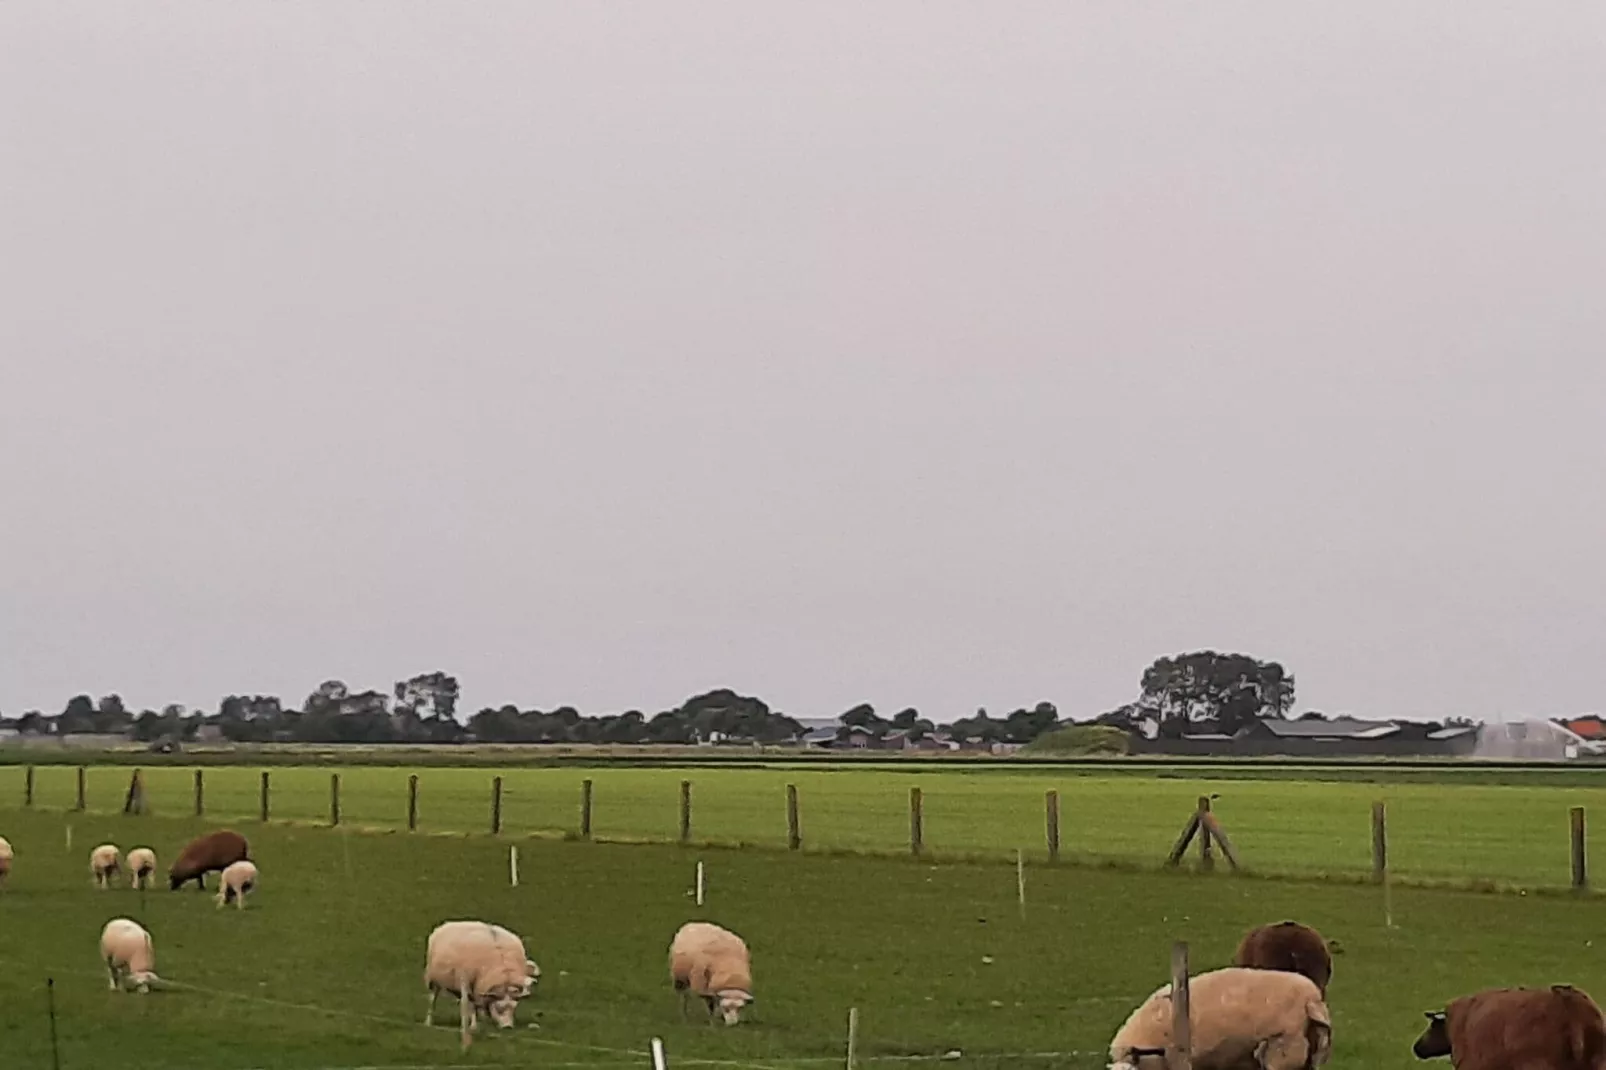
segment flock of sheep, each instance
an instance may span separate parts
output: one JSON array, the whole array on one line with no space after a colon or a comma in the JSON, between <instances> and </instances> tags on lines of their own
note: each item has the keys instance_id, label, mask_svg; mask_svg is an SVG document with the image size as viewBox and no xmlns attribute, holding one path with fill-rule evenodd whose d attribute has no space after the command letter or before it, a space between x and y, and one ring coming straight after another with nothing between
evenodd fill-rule
<instances>
[{"instance_id":1,"label":"flock of sheep","mask_svg":"<svg viewBox=\"0 0 1606 1070\"><path fill-rule=\"evenodd\" d=\"M1312 1070L1327 1063L1332 1051L1332 1024L1325 996L1333 972L1330 946L1314 929L1291 920L1250 930L1239 944L1232 966L1195 975L1188 980L1189 1048L1193 1070ZM1486 989L1452 1000L1443 1010L1427 1012L1428 1025L1411 1050L1420 1060L1448 1056L1457 1070L1606 1070L1606 1019L1590 996L1569 984L1546 987ZM1172 985L1167 984L1152 994L1120 1027L1110 1045L1110 1070L1164 1070L1173 1027Z\"/></svg>"},{"instance_id":2,"label":"flock of sheep","mask_svg":"<svg viewBox=\"0 0 1606 1070\"><path fill-rule=\"evenodd\" d=\"M459 999L461 1029L465 1037L477 1031L482 1013L502 1028L513 1028L518 1002L532 995L541 972L519 936L501 925L475 920L452 920L439 924L427 937L424 981L429 996L424 1023L432 1026L438 998L443 992ZM746 943L733 932L711 923L690 921L677 931L669 949L671 985L680 994L683 1018L690 997L704 1000L711 1022L716 1014L728 1025L737 1024L742 1009L753 1001L750 954ZM246 895L256 888L259 873L244 836L227 829L204 834L188 843L168 872L170 889L176 890L192 880L204 891L206 873L221 873L216 901L219 908L232 901L243 910ZM156 972L152 935L135 920L121 916L108 922L101 935L100 952L113 990L146 992L163 982ZM97 889L112 889L126 870L132 888L148 888L157 874L157 854L149 847L134 848L124 857L118 845L106 843L90 851L90 872ZM0 887L4 886L15 858L11 844L0 836Z\"/></svg>"},{"instance_id":3,"label":"flock of sheep","mask_svg":"<svg viewBox=\"0 0 1606 1070\"><path fill-rule=\"evenodd\" d=\"M220 885L215 900L219 908L232 901L243 910L246 895L256 888L260 871L249 858L249 845L243 836L230 830L221 830L195 838L184 848L169 870L170 889L176 890L193 879L203 891L205 874L215 871L220 872ZM143 993L162 981L155 971L155 952L151 935L140 923L124 916L110 920L102 930L99 954L108 972L110 989L123 992L131 988ZM90 874L97 889L111 890L126 869L131 888L143 889L152 885L159 865L153 848L138 846L127 853L126 860L117 844L103 843L90 852ZM11 853L6 844L7 870Z\"/></svg>"},{"instance_id":4,"label":"flock of sheep","mask_svg":"<svg viewBox=\"0 0 1606 1070\"><path fill-rule=\"evenodd\" d=\"M1311 927L1286 921L1250 930L1237 947L1232 966L1191 976L1188 986L1192 1070L1313 1070L1330 1060L1333 1026L1325 997L1333 972L1330 945ZM1448 1056L1458 1070L1606 1070L1606 1019L1590 995L1568 984L1544 988L1502 988L1474 992L1426 1014L1429 1023L1411 1050L1420 1059ZM438 925L427 938L424 979L429 1000L424 1023L432 1026L437 999L444 992L458 999L464 1038L477 1031L481 1013L504 1029L513 1027L518 1002L531 996L541 973L519 936L502 926L477 920L453 920ZM709 1018L734 1026L753 999L750 949L740 936L713 923L694 921L680 927L669 946L669 974L686 1018L689 999L702 999ZM168 871L171 890L194 880L203 891L207 872L220 872L217 906L233 901L240 909L259 878L244 836L222 829L191 840ZM1121 1025L1111 1043L1109 1070L1164 1070L1173 1027L1172 985L1155 990ZM132 919L118 917L104 926L99 949L113 989L147 991L158 978L151 934ZM97 888L110 889L126 867L118 846L104 843L90 852L90 870ZM146 888L158 871L155 851L142 846L127 853L126 868L131 887ZM12 845L0 836L0 887L4 886L15 860Z\"/></svg>"}]
</instances>

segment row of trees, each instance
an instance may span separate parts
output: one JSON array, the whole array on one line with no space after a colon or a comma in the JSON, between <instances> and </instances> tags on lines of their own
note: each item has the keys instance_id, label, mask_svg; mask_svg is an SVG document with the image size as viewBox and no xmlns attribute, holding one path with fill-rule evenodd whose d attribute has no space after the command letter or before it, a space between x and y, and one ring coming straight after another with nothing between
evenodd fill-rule
<instances>
[{"instance_id":1,"label":"row of trees","mask_svg":"<svg viewBox=\"0 0 1606 1070\"><path fill-rule=\"evenodd\" d=\"M551 711L523 710L511 705L482 709L463 722L456 717L461 685L453 675L436 671L397 682L390 694L373 690L354 692L341 680L322 682L298 708L287 706L275 695L231 695L224 698L215 713L187 710L178 704L133 715L115 693L95 701L85 694L72 698L60 715L52 717L33 711L16 720L18 731L34 734L131 734L138 741L193 740L210 724L227 741L338 743L414 742L453 743L473 739L486 742L702 743L726 739L777 742L796 738L805 732L800 722L770 709L763 701L722 689L695 696L679 706L648 717L639 711L588 717L568 705Z\"/></svg>"},{"instance_id":2,"label":"row of trees","mask_svg":"<svg viewBox=\"0 0 1606 1070\"><path fill-rule=\"evenodd\" d=\"M483 708L465 720L458 718L459 680L439 670L398 681L389 692L354 692L341 680L321 683L298 708L287 707L275 696L229 695L214 713L203 714L174 705L133 715L115 693L95 701L85 694L74 697L56 718L31 711L16 722L20 731L38 733L132 733L140 741L193 738L204 724L216 725L223 737L232 741L373 742L458 742L470 738L491 742L697 743L725 740L782 742L802 736L803 725L756 698L721 689L693 697L675 708L648 715L638 710L590 717L567 705L547 712L508 705ZM1138 699L1092 719L1133 733L1149 726L1163 736L1180 736L1192 728L1232 734L1259 719L1289 717L1295 702L1295 678L1281 664L1242 654L1206 650L1158 658L1142 674ZM868 703L855 706L840 717L842 724L881 739L898 732L915 741L941 732L959 740L986 743L1027 743L1064 722L1053 703L1042 702L995 719L983 709L942 729L911 707L884 719Z\"/></svg>"}]
</instances>

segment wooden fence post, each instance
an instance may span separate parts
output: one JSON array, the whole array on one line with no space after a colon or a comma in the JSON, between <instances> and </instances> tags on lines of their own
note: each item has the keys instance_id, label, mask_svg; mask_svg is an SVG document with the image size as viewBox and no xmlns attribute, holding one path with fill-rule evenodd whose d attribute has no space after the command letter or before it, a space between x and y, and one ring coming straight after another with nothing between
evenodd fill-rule
<instances>
[{"instance_id":1,"label":"wooden fence post","mask_svg":"<svg viewBox=\"0 0 1606 1070\"><path fill-rule=\"evenodd\" d=\"M142 773L140 769L136 767L131 775L129 786L125 800L124 814L143 814L143 796Z\"/></svg>"},{"instance_id":2,"label":"wooden fence post","mask_svg":"<svg viewBox=\"0 0 1606 1070\"><path fill-rule=\"evenodd\" d=\"M1577 805L1570 810L1571 832L1572 886L1575 891L1585 891L1588 886L1586 848L1585 808Z\"/></svg>"},{"instance_id":3,"label":"wooden fence post","mask_svg":"<svg viewBox=\"0 0 1606 1070\"><path fill-rule=\"evenodd\" d=\"M1188 944L1180 941L1173 944L1171 960L1173 1018L1172 1025L1172 1045L1165 1055L1169 1070L1191 1070L1191 1030Z\"/></svg>"},{"instance_id":4,"label":"wooden fence post","mask_svg":"<svg viewBox=\"0 0 1606 1070\"><path fill-rule=\"evenodd\" d=\"M408 784L407 825L409 831L416 831L417 820L418 784L419 779L417 774L409 774Z\"/></svg>"},{"instance_id":5,"label":"wooden fence post","mask_svg":"<svg viewBox=\"0 0 1606 1070\"><path fill-rule=\"evenodd\" d=\"M204 801L204 771L198 767L194 772L194 801L196 817L203 817L205 812Z\"/></svg>"},{"instance_id":6,"label":"wooden fence post","mask_svg":"<svg viewBox=\"0 0 1606 1070\"><path fill-rule=\"evenodd\" d=\"M679 813L679 840L682 844L689 842L691 833L691 781L684 780L680 782Z\"/></svg>"},{"instance_id":7,"label":"wooden fence post","mask_svg":"<svg viewBox=\"0 0 1606 1070\"><path fill-rule=\"evenodd\" d=\"M1058 861L1060 850L1060 820L1059 797L1057 790L1048 790L1045 797L1045 814L1048 855L1051 863Z\"/></svg>"},{"instance_id":8,"label":"wooden fence post","mask_svg":"<svg viewBox=\"0 0 1606 1070\"><path fill-rule=\"evenodd\" d=\"M920 855L923 850L923 798L922 789L913 786L910 790L909 806L910 810L910 850L913 855Z\"/></svg>"},{"instance_id":9,"label":"wooden fence post","mask_svg":"<svg viewBox=\"0 0 1606 1070\"><path fill-rule=\"evenodd\" d=\"M799 850L801 846L801 837L798 790L795 784L788 784L786 790L787 804L788 850Z\"/></svg>"},{"instance_id":10,"label":"wooden fence post","mask_svg":"<svg viewBox=\"0 0 1606 1070\"><path fill-rule=\"evenodd\" d=\"M341 817L340 806L340 775L332 772L330 786L330 820L331 826L339 826Z\"/></svg>"},{"instance_id":11,"label":"wooden fence post","mask_svg":"<svg viewBox=\"0 0 1606 1070\"><path fill-rule=\"evenodd\" d=\"M76 810L83 811L87 810L86 780L86 768L81 766L77 768L77 789Z\"/></svg>"},{"instance_id":12,"label":"wooden fence post","mask_svg":"<svg viewBox=\"0 0 1606 1070\"><path fill-rule=\"evenodd\" d=\"M1206 818L1211 811L1211 801L1209 796L1198 796L1197 801L1197 811L1200 823L1199 828L1200 858L1202 871L1210 872L1214 870L1215 862L1210 825Z\"/></svg>"},{"instance_id":13,"label":"wooden fence post","mask_svg":"<svg viewBox=\"0 0 1606 1070\"><path fill-rule=\"evenodd\" d=\"M1386 819L1386 803L1380 800L1372 803L1372 838L1373 872L1374 880L1380 883L1384 882L1388 870Z\"/></svg>"},{"instance_id":14,"label":"wooden fence post","mask_svg":"<svg viewBox=\"0 0 1606 1070\"><path fill-rule=\"evenodd\" d=\"M260 820L265 823L270 819L270 772L265 770L260 773Z\"/></svg>"},{"instance_id":15,"label":"wooden fence post","mask_svg":"<svg viewBox=\"0 0 1606 1070\"><path fill-rule=\"evenodd\" d=\"M582 839L590 840L592 836L593 790L593 782L590 778L583 780L581 796L580 833Z\"/></svg>"},{"instance_id":16,"label":"wooden fence post","mask_svg":"<svg viewBox=\"0 0 1606 1070\"><path fill-rule=\"evenodd\" d=\"M25 797L24 802L26 807L33 807L35 795L35 767L32 765L28 765L25 771Z\"/></svg>"},{"instance_id":17,"label":"wooden fence post","mask_svg":"<svg viewBox=\"0 0 1606 1070\"><path fill-rule=\"evenodd\" d=\"M498 775L493 778L492 789L491 818L491 831L494 836L502 832L502 815L503 777Z\"/></svg>"}]
</instances>

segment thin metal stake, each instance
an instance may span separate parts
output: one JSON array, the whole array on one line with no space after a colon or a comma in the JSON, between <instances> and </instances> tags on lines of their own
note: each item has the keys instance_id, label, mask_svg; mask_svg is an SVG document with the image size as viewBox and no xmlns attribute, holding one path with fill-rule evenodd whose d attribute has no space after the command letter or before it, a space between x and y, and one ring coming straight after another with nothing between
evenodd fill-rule
<instances>
[{"instance_id":1,"label":"thin metal stake","mask_svg":"<svg viewBox=\"0 0 1606 1070\"><path fill-rule=\"evenodd\" d=\"M54 992L54 978L47 978L47 998L53 1070L60 1070L60 1058Z\"/></svg>"}]
</instances>

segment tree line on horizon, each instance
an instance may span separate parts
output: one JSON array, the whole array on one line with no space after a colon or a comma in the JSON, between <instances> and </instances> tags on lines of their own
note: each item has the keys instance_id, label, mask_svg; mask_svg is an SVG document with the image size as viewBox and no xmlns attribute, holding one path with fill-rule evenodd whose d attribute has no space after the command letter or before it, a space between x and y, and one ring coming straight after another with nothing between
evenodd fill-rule
<instances>
[{"instance_id":1,"label":"tree line on horizon","mask_svg":"<svg viewBox=\"0 0 1606 1070\"><path fill-rule=\"evenodd\" d=\"M760 699L723 688L696 695L675 707L648 715L639 710L589 716L568 705L545 711L508 705L484 707L464 720L457 718L461 688L456 676L437 670L398 681L390 691L352 691L345 682L333 678L316 687L299 707L287 706L276 696L228 695L212 713L170 704L158 710L129 711L119 695L76 695L57 716L31 711L9 722L23 734L129 734L140 742L194 739L204 725L215 725L224 739L234 742L376 743L380 742L607 743L698 744L720 740L780 744L803 736L804 724ZM1241 654L1205 650L1158 658L1143 672L1138 699L1082 722L1140 731L1147 722L1165 738L1203 730L1233 734L1259 719L1291 717L1296 679L1281 664ZM985 709L941 727L911 707L884 718L869 704L859 704L838 716L844 732L855 727L877 738L900 732L915 740L941 733L964 742L1024 744L1057 727L1076 722L1062 719L1055 704L1046 701L993 718ZM1301 719L1327 719L1321 711L1305 711Z\"/></svg>"}]
</instances>

